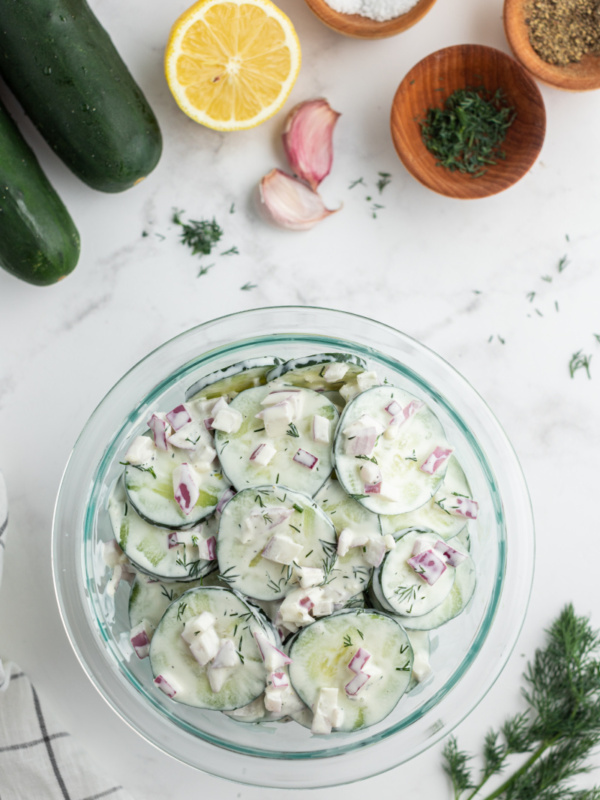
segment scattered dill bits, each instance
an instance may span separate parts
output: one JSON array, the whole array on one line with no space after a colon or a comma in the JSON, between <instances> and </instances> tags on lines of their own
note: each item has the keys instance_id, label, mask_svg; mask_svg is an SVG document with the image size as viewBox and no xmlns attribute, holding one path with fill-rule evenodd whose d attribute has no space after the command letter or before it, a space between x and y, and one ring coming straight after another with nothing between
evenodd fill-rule
<instances>
[{"instance_id":1,"label":"scattered dill bits","mask_svg":"<svg viewBox=\"0 0 600 800\"><path fill-rule=\"evenodd\" d=\"M198 272L197 277L201 277L206 274L207 274L209 270L215 266L214 262L212 264L204 266L202 266Z\"/></svg>"},{"instance_id":2,"label":"scattered dill bits","mask_svg":"<svg viewBox=\"0 0 600 800\"><path fill-rule=\"evenodd\" d=\"M590 363L592 356L583 354L582 349L573 354L569 363L569 367L570 377L573 379L577 371L584 369L589 380L591 378L590 369Z\"/></svg>"},{"instance_id":3,"label":"scattered dill bits","mask_svg":"<svg viewBox=\"0 0 600 800\"><path fill-rule=\"evenodd\" d=\"M568 266L570 262L567 256L565 254L559 261L557 266L559 274L560 273Z\"/></svg>"},{"instance_id":4,"label":"scattered dill bits","mask_svg":"<svg viewBox=\"0 0 600 800\"><path fill-rule=\"evenodd\" d=\"M366 185L363 178L362 177L358 179L351 182L348 188L350 190L354 188L358 185L363 184L361 185Z\"/></svg>"},{"instance_id":5,"label":"scattered dill bits","mask_svg":"<svg viewBox=\"0 0 600 800\"><path fill-rule=\"evenodd\" d=\"M239 255L239 250L236 245L221 253L220 255L224 256L231 255Z\"/></svg>"},{"instance_id":6,"label":"scattered dill bits","mask_svg":"<svg viewBox=\"0 0 600 800\"><path fill-rule=\"evenodd\" d=\"M541 278L544 281L549 283L552 282L552 277L548 275L541 276Z\"/></svg>"},{"instance_id":7,"label":"scattered dill bits","mask_svg":"<svg viewBox=\"0 0 600 800\"><path fill-rule=\"evenodd\" d=\"M443 751L444 769L452 781L454 800L459 800L467 792L465 800L503 798L513 800L528 798L543 800L595 800L600 797L600 787L578 791L573 786L572 779L591 771L586 761L593 750L600 742L600 660L598 656L600 641L598 632L593 630L587 618L576 616L572 605L567 605L547 631L547 646L538 650L524 673L526 685L522 693L529 708L505 720L500 730L487 732L483 745L483 767L477 782L470 766L471 755L459 749L455 737L449 739ZM509 764L515 770L483 799L481 791L490 779L505 772ZM521 756L521 763L515 761L515 756Z\"/></svg>"},{"instance_id":8,"label":"scattered dill bits","mask_svg":"<svg viewBox=\"0 0 600 800\"><path fill-rule=\"evenodd\" d=\"M189 247L192 251L192 255L209 255L222 236L224 232L215 219L191 220L187 222L183 222L181 217L184 212L180 211L174 211L172 221L181 227L180 238L183 244Z\"/></svg>"},{"instance_id":9,"label":"scattered dill bits","mask_svg":"<svg viewBox=\"0 0 600 800\"><path fill-rule=\"evenodd\" d=\"M235 212L235 203L232 202L231 206L230 207L229 212L230 214L234 214Z\"/></svg>"},{"instance_id":10,"label":"scattered dill bits","mask_svg":"<svg viewBox=\"0 0 600 800\"><path fill-rule=\"evenodd\" d=\"M391 182L392 177L390 173L384 172L378 172L379 178L376 185L381 195L383 191Z\"/></svg>"},{"instance_id":11,"label":"scattered dill bits","mask_svg":"<svg viewBox=\"0 0 600 800\"><path fill-rule=\"evenodd\" d=\"M600 343L600 334L594 333L593 336L596 340L596 341Z\"/></svg>"},{"instance_id":12,"label":"scattered dill bits","mask_svg":"<svg viewBox=\"0 0 600 800\"><path fill-rule=\"evenodd\" d=\"M422 138L426 147L436 158L438 164L451 171L458 171L476 177L482 176L488 167L496 164L498 158L505 159L505 152L500 148L516 116L513 108L506 104L504 92L499 88L493 95L483 87L458 89L446 99L443 108L431 107L427 110L425 119L420 122Z\"/></svg>"},{"instance_id":13,"label":"scattered dill bits","mask_svg":"<svg viewBox=\"0 0 600 800\"><path fill-rule=\"evenodd\" d=\"M529 302L533 302L534 298L535 300L536 292L534 291L530 291L526 296L529 301Z\"/></svg>"},{"instance_id":14,"label":"scattered dill bits","mask_svg":"<svg viewBox=\"0 0 600 800\"><path fill-rule=\"evenodd\" d=\"M258 285L248 282L239 288L243 291L250 291L258 287L256 286Z\"/></svg>"}]
</instances>

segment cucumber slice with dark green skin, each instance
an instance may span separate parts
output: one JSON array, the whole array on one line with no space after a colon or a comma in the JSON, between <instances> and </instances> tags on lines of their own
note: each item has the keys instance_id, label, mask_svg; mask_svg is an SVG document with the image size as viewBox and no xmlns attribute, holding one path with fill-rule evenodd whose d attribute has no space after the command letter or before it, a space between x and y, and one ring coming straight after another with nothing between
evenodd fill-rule
<instances>
[{"instance_id":1,"label":"cucumber slice with dark green skin","mask_svg":"<svg viewBox=\"0 0 600 800\"><path fill-rule=\"evenodd\" d=\"M186 400L211 399L216 399L223 395L234 395L253 387L263 385L267 382L267 376L282 359L275 357L267 356L259 358L249 359L235 364L202 377L189 387L185 395Z\"/></svg>"},{"instance_id":2,"label":"cucumber slice with dark green skin","mask_svg":"<svg viewBox=\"0 0 600 800\"><path fill-rule=\"evenodd\" d=\"M119 55L109 36L84 0L3 0L0 18L0 72L30 118L55 152L78 177L93 188L108 192L118 192L133 186L151 172L159 160L162 144L158 123L146 99Z\"/></svg>"},{"instance_id":3,"label":"cucumber slice with dark green skin","mask_svg":"<svg viewBox=\"0 0 600 800\"><path fill-rule=\"evenodd\" d=\"M200 559L197 548L193 543L170 546L175 538L182 533L153 525L136 513L128 499L122 482L118 480L109 500L109 514L115 537L125 554L136 568L156 578L171 581L183 581L197 579L216 568L216 562ZM194 535L198 540L202 538L206 540L212 536L216 537L217 522L212 518L204 523L201 530L196 531Z\"/></svg>"},{"instance_id":4,"label":"cucumber slice with dark green skin","mask_svg":"<svg viewBox=\"0 0 600 800\"><path fill-rule=\"evenodd\" d=\"M471 498L472 493L464 472L455 456L451 456L448 462L447 470L442 484L431 499L421 507L411 512L394 516L382 515L381 520L383 532L393 534L401 530L409 528L426 528L432 530L443 538L447 540L461 533L466 526L468 521L466 517L453 514L447 510L452 504L452 497L456 495Z\"/></svg>"},{"instance_id":5,"label":"cucumber slice with dark green skin","mask_svg":"<svg viewBox=\"0 0 600 800\"><path fill-rule=\"evenodd\" d=\"M167 608L152 638L150 653L150 663L155 678L162 676L176 692L172 699L177 702L196 707L219 710L229 710L245 706L262 694L266 685L266 671L254 636L255 632L264 633L264 628L256 617L253 609L236 593L230 590L213 587L200 587L185 593ZM209 683L206 666L201 666L191 653L188 645L181 636L186 623L206 610L215 617L215 630L219 638L233 640L241 662L232 669L220 692L213 692Z\"/></svg>"},{"instance_id":6,"label":"cucumber slice with dark green skin","mask_svg":"<svg viewBox=\"0 0 600 800\"><path fill-rule=\"evenodd\" d=\"M297 389L303 396L303 406L302 417L294 420L287 433L277 437L266 437L264 422L255 416L266 409L261 403L272 391L279 391L280 387L268 385L247 389L232 400L229 407L240 412L243 418L241 426L236 433L215 432L215 446L224 472L229 480L238 491L250 486L284 484L292 489L311 496L317 492L332 472L332 451L331 442L314 442L312 435L312 422L315 415L325 417L330 423L330 437L332 441L339 416L335 406L323 395L305 388ZM276 453L267 465L263 466L250 458L263 443L268 443L276 448ZM300 450L318 459L314 467L310 468L294 460Z\"/></svg>"},{"instance_id":7,"label":"cucumber slice with dark green skin","mask_svg":"<svg viewBox=\"0 0 600 800\"><path fill-rule=\"evenodd\" d=\"M334 526L321 509L308 497L283 486L265 486L245 489L234 496L224 508L220 519L217 552L220 574L232 587L257 600L273 601L282 598L297 585L297 578L292 564L279 563L263 556L262 552L274 535L284 535L302 548L294 559L295 565L325 569L336 559L336 536ZM256 522L256 529L251 537L244 534L244 522L250 518ZM289 517L277 525L275 512L283 509L290 513Z\"/></svg>"},{"instance_id":8,"label":"cucumber slice with dark green skin","mask_svg":"<svg viewBox=\"0 0 600 800\"><path fill-rule=\"evenodd\" d=\"M365 508L346 494L336 479L330 478L314 497L314 501L321 507L333 524L338 537L346 527L357 533L365 533L372 537L381 536L381 526L379 517ZM345 603L366 589L374 569L364 561L363 547L352 547L345 556L338 556L327 585L328 591L336 597L336 603L341 602Z\"/></svg>"},{"instance_id":9,"label":"cucumber slice with dark green skin","mask_svg":"<svg viewBox=\"0 0 600 800\"><path fill-rule=\"evenodd\" d=\"M189 458L189 451L169 448L167 451L156 448L151 471L128 465L124 472L124 483L129 501L139 515L151 524L175 530L192 527L213 513L222 495L229 486L216 461L210 470L199 475L199 497L190 514L186 515L175 500L173 485L173 471L180 465L187 462Z\"/></svg>"},{"instance_id":10,"label":"cucumber slice with dark green skin","mask_svg":"<svg viewBox=\"0 0 600 800\"><path fill-rule=\"evenodd\" d=\"M128 610L129 614L130 627L134 628L145 620L155 629L167 608L173 601L179 599L181 595L193 588L204 585L204 581L198 580L189 582L163 582L149 575L138 573L131 587Z\"/></svg>"},{"instance_id":11,"label":"cucumber slice with dark green skin","mask_svg":"<svg viewBox=\"0 0 600 800\"><path fill-rule=\"evenodd\" d=\"M320 619L299 631L290 642L288 650L292 662L288 668L293 688L308 707L313 710L322 688L338 688L338 704L344 712L342 723L336 730L345 731L358 730L375 724L390 714L409 686L413 659L413 652L407 634L394 618L371 609L363 610L344 610ZM346 694L345 687L355 675L347 666L360 647L371 655L363 671L373 675L353 698Z\"/></svg>"},{"instance_id":12,"label":"cucumber slice with dark green skin","mask_svg":"<svg viewBox=\"0 0 600 800\"><path fill-rule=\"evenodd\" d=\"M43 286L53 284L68 275L75 267L78 261L80 250L79 234L67 210L43 172L34 154L25 141L5 108L0 101L0 266L17 277L34 285ZM4 20L0 16L0 29Z\"/></svg>"},{"instance_id":13,"label":"cucumber slice with dark green skin","mask_svg":"<svg viewBox=\"0 0 600 800\"><path fill-rule=\"evenodd\" d=\"M420 404L419 409L399 427L397 438L388 438L386 434L392 418L386 409L393 402L404 408L418 400L414 396L394 386L386 385L372 388L360 394L347 405L340 419L334 444L334 455L336 475L345 491L371 511L384 515L403 514L418 508L430 500L442 483L447 467L447 461L432 474L421 469L428 458L436 448L449 449L441 423L427 406ZM365 483L361 476L361 468L365 463L366 455L354 455L348 452L351 439L345 432L365 415L373 419L384 433L379 435L369 460L375 459L381 471L384 483L392 485L398 492L398 499L390 499L379 493L365 493Z\"/></svg>"},{"instance_id":14,"label":"cucumber slice with dark green skin","mask_svg":"<svg viewBox=\"0 0 600 800\"><path fill-rule=\"evenodd\" d=\"M355 355L344 353L322 353L290 360L277 366L267 376L268 382L276 380L280 383L308 388L315 390L337 390L346 383L352 380L367 369L365 360ZM336 362L347 364L348 370L342 379L330 382L326 381L323 375L328 365Z\"/></svg>"}]
</instances>

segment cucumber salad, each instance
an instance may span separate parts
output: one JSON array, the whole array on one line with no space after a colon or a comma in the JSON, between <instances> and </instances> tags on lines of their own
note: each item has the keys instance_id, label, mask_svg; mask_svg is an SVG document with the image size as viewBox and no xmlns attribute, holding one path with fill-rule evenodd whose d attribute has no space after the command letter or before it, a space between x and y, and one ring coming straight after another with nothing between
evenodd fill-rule
<instances>
[{"instance_id":1,"label":"cucumber salad","mask_svg":"<svg viewBox=\"0 0 600 800\"><path fill-rule=\"evenodd\" d=\"M128 585L131 658L146 659L156 692L165 692L171 702L222 712L239 722L294 721L318 735L359 730L384 720L405 694L430 677L429 635L464 611L475 590L475 566L470 554L468 522L477 518L479 509L466 477L438 418L423 400L379 378L360 357L343 353L326 353L284 362L275 356L249 360L200 378L174 408L157 409L149 415L146 432L126 442L119 456L124 469L111 492L107 508L115 539L104 544L104 560L112 572L105 591L114 596L119 584Z\"/></svg>"}]
</instances>

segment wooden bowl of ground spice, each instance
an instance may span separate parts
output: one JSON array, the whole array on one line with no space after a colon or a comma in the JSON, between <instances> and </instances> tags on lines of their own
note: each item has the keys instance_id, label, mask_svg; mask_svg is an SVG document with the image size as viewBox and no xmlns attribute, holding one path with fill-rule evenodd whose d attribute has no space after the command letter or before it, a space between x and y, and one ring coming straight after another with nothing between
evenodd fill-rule
<instances>
[{"instance_id":1,"label":"wooden bowl of ground spice","mask_svg":"<svg viewBox=\"0 0 600 800\"><path fill-rule=\"evenodd\" d=\"M499 50L481 45L466 44L445 48L433 53L414 66L403 79L394 97L391 114L391 134L396 151L407 170L425 186L449 197L464 199L483 198L505 190L521 179L536 161L545 138L546 116L542 96L535 82L517 61Z\"/></svg>"},{"instance_id":2,"label":"wooden bowl of ground spice","mask_svg":"<svg viewBox=\"0 0 600 800\"><path fill-rule=\"evenodd\" d=\"M436 0L305 0L308 6L321 22L337 32L353 38L372 39L385 38L401 33L416 24L435 4Z\"/></svg>"},{"instance_id":3,"label":"wooden bowl of ground spice","mask_svg":"<svg viewBox=\"0 0 600 800\"><path fill-rule=\"evenodd\" d=\"M600 0L504 0L504 27L509 44L517 59L534 76L545 83L559 89L575 91L600 89Z\"/></svg>"}]
</instances>

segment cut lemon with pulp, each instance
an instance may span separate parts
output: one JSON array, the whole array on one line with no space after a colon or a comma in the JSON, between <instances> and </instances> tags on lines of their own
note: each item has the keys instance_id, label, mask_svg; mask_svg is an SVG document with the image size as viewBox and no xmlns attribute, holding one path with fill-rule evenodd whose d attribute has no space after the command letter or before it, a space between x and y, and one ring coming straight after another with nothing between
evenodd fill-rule
<instances>
[{"instance_id":1,"label":"cut lemon with pulp","mask_svg":"<svg viewBox=\"0 0 600 800\"><path fill-rule=\"evenodd\" d=\"M247 129L258 125L276 113L284 104L297 78L301 60L300 44L292 23L270 0L200 0L180 17L174 25L167 45L165 63L167 82L179 107L195 121L214 129L223 131Z\"/></svg>"}]
</instances>

